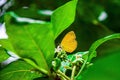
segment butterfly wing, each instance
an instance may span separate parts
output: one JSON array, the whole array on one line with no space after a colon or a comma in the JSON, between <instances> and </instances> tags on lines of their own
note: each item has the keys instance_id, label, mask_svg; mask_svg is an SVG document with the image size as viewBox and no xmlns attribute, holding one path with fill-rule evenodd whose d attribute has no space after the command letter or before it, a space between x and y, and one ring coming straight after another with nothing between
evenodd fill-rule
<instances>
[{"instance_id":1,"label":"butterfly wing","mask_svg":"<svg viewBox=\"0 0 120 80\"><path fill-rule=\"evenodd\" d=\"M77 47L76 35L75 35L74 31L71 31L67 33L61 42L61 45L62 49L66 51L67 52L72 53Z\"/></svg>"}]
</instances>

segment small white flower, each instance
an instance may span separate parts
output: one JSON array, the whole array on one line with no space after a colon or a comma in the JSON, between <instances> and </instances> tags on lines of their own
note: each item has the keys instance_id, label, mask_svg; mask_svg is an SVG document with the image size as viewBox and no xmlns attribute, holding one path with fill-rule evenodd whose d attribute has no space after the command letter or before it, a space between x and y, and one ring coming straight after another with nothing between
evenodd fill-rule
<instances>
[{"instance_id":1,"label":"small white flower","mask_svg":"<svg viewBox=\"0 0 120 80\"><path fill-rule=\"evenodd\" d=\"M59 46L58 45L56 49L55 47L55 54L57 52L61 52L62 50L63 49Z\"/></svg>"}]
</instances>

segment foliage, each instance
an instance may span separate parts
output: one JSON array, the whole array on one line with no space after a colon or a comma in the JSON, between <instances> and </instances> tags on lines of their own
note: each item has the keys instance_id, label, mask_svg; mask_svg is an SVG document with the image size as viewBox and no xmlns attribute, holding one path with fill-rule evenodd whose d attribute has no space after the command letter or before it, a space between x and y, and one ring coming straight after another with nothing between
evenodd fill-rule
<instances>
[{"instance_id":1,"label":"foliage","mask_svg":"<svg viewBox=\"0 0 120 80\"><path fill-rule=\"evenodd\" d=\"M120 33L116 33L120 31L119 22L119 15L120 1L116 0L111 0L107 1L101 0L102 1L88 0L79 0L63 1L65 0L57 1L51 0L51 2L44 0L27 1L27 0L20 1L14 0L14 5L7 10L6 14L3 15L0 21L5 22L6 28L7 33L9 37L8 39L0 39L0 60L1 66L0 71L0 80L19 80L17 79L24 80L50 80L57 79L65 80L63 79L70 80L120 80L119 74L120 70L119 68L120 64L119 62L120 58L120 40L117 38L120 38ZM70 54L62 50L55 53L55 46L58 46L60 44L61 40L66 33L71 30L75 31L78 44L77 48L74 52ZM14 58L16 56L20 58L4 66L2 64L10 58ZM39 11L43 11L44 9L48 9L53 10L52 14L48 15L41 14ZM107 18L102 20L98 19L103 11L107 14ZM20 18L25 19L25 21L20 21ZM13 54L10 54L9 51L13 52ZM55 5L51 5L52 2Z\"/></svg>"}]
</instances>

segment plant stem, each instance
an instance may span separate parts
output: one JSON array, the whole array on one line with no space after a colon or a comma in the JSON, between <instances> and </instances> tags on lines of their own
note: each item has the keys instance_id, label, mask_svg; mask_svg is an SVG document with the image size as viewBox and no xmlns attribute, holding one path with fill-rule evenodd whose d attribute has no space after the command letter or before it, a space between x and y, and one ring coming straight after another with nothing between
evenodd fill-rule
<instances>
[{"instance_id":1,"label":"plant stem","mask_svg":"<svg viewBox=\"0 0 120 80\"><path fill-rule=\"evenodd\" d=\"M57 73L62 76L67 80L70 80L70 78L66 76L66 75L59 70L58 69Z\"/></svg>"},{"instance_id":2,"label":"plant stem","mask_svg":"<svg viewBox=\"0 0 120 80\"><path fill-rule=\"evenodd\" d=\"M71 80L74 80L74 77L76 69L76 65L74 65L72 71Z\"/></svg>"},{"instance_id":3,"label":"plant stem","mask_svg":"<svg viewBox=\"0 0 120 80\"><path fill-rule=\"evenodd\" d=\"M80 75L84 68L87 62L88 58L89 57L87 57L83 64L76 77L76 78Z\"/></svg>"}]
</instances>

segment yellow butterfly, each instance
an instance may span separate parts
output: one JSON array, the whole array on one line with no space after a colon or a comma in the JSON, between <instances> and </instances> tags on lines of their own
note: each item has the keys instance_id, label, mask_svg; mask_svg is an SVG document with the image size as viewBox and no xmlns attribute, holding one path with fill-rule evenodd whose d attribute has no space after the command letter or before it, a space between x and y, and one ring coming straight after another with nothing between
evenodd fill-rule
<instances>
[{"instance_id":1,"label":"yellow butterfly","mask_svg":"<svg viewBox=\"0 0 120 80\"><path fill-rule=\"evenodd\" d=\"M67 52L72 53L77 47L76 35L75 35L74 31L71 31L66 34L61 42L60 47L61 45L62 49L66 51Z\"/></svg>"}]
</instances>

